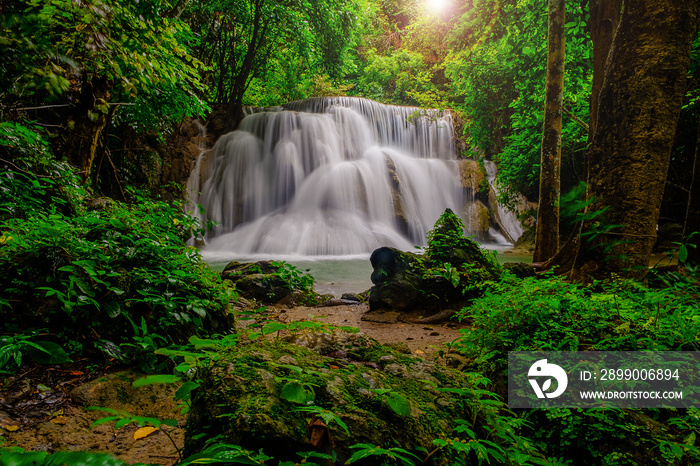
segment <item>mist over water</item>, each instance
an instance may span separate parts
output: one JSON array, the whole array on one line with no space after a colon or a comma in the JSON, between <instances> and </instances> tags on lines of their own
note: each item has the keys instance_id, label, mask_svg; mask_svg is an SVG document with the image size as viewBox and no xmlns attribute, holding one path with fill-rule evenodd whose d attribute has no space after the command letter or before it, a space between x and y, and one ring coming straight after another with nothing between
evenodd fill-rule
<instances>
[{"instance_id":1,"label":"mist over water","mask_svg":"<svg viewBox=\"0 0 700 466\"><path fill-rule=\"evenodd\" d=\"M203 154L190 178L189 189L192 205L202 205L203 211L195 210L205 223L210 220L219 224L209 234L203 253L208 258L267 256L281 257L336 256L366 256L380 246L391 246L406 250L425 244L425 236L446 207L460 214L466 201L460 182L453 141L453 127L450 115L439 111L384 105L361 98L336 97L303 100L272 109L252 111L241 123L238 129L219 138L213 149Z\"/></svg>"}]
</instances>

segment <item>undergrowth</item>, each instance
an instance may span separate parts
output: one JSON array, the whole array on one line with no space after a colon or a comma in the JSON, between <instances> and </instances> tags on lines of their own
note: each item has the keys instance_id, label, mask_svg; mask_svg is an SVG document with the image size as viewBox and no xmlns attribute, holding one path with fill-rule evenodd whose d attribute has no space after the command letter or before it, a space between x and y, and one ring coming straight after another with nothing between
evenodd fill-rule
<instances>
[{"instance_id":1,"label":"undergrowth","mask_svg":"<svg viewBox=\"0 0 700 466\"><path fill-rule=\"evenodd\" d=\"M472 327L461 331L461 336L445 348L443 356L457 362L463 369L477 372L494 381L490 389L506 397L508 351L696 351L700 342L700 324L698 302L700 291L697 280L677 275L673 281L666 280L661 288L626 280L596 283L590 286L572 284L559 277L517 279L506 275L499 281L491 283L484 295L460 311L458 318L471 322ZM544 410L522 410L518 416L525 422L522 434L532 439L539 448L560 464L580 465L589 464L620 465L670 464L694 464L700 461L700 450L695 445L696 436L700 433L700 416L697 409L591 409L557 408Z\"/></svg>"},{"instance_id":2,"label":"undergrowth","mask_svg":"<svg viewBox=\"0 0 700 466\"><path fill-rule=\"evenodd\" d=\"M148 354L161 345L185 341L194 333L227 333L230 324L227 314L231 295L217 274L210 270L196 249L186 245L187 238L201 233L195 220L184 213L180 205L163 202L132 189L128 190L130 202L124 203L92 196L83 186L76 173L67 164L52 160L43 139L32 132L22 132L4 124L0 133L0 148L14 155L12 162L5 160L4 168L0 169L0 277L0 319L3 323L2 333L12 335L42 332L49 334L49 339L67 346L67 352L79 354L86 350L121 347L119 351L107 351L107 356L140 361L147 369L152 359Z\"/></svg>"}]
</instances>

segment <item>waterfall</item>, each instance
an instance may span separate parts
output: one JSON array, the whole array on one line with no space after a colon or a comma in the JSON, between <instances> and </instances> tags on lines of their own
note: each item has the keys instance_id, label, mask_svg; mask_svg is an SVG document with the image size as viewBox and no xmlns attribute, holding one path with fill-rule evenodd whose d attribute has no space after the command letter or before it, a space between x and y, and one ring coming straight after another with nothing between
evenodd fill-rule
<instances>
[{"instance_id":1,"label":"waterfall","mask_svg":"<svg viewBox=\"0 0 700 466\"><path fill-rule=\"evenodd\" d=\"M194 212L204 221L216 222L207 238L205 252L225 252L231 255L271 254L308 256L366 254L381 246L391 246L407 250L425 243L425 236L446 207L462 213L463 194L454 152L452 119L448 112L385 105L361 98L335 97L302 100L271 109L251 109L236 130L220 137L212 149L201 155L190 177L188 188L192 204L202 206Z\"/></svg>"},{"instance_id":2,"label":"waterfall","mask_svg":"<svg viewBox=\"0 0 700 466\"><path fill-rule=\"evenodd\" d=\"M524 229L515 212L505 208L501 204L496 204L496 218L498 219L501 229L507 236L507 240L514 243L523 234ZM484 166L487 173L487 181L496 194L498 194L498 184L495 179L497 172L497 166L491 161L484 161Z\"/></svg>"}]
</instances>

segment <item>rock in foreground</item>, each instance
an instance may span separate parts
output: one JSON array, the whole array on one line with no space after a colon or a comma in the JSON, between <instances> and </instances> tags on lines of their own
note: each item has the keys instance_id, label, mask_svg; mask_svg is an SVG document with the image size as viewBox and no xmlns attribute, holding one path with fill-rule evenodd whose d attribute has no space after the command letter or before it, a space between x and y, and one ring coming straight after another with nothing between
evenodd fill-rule
<instances>
[{"instance_id":1,"label":"rock in foreground","mask_svg":"<svg viewBox=\"0 0 700 466\"><path fill-rule=\"evenodd\" d=\"M221 353L221 357L202 372L201 386L195 391L185 446L190 454L202 448L204 440L221 435L218 441L240 445L251 450L262 449L277 460L299 460L295 453L313 450L328 452L334 450L342 460L352 455L351 445L363 443L388 447L397 446L416 452L418 448L433 449L433 439L449 437L460 419L478 419L474 431L485 432L482 422L484 411L480 411L467 374L403 355L376 344L340 349L331 354L337 357L325 357L316 352L278 340L271 343L252 343ZM443 387L463 389L464 394L441 391ZM434 464L450 464L445 456Z\"/></svg>"},{"instance_id":2,"label":"rock in foreground","mask_svg":"<svg viewBox=\"0 0 700 466\"><path fill-rule=\"evenodd\" d=\"M459 309L470 300L482 293L482 285L484 281L496 278L500 272L499 266L486 256L477 243L463 236L463 228L460 219L448 208L428 235L428 249L424 255L406 252L393 248L383 247L374 251L370 258L374 270L371 277L374 286L370 290L369 298L370 310L389 309L400 311L425 310L441 310L447 308Z\"/></svg>"}]
</instances>

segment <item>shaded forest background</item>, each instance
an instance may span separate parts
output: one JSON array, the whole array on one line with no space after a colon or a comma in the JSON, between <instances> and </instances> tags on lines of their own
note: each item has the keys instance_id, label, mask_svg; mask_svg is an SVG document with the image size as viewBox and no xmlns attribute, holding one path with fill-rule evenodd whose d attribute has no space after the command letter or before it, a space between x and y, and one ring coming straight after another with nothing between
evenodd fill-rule
<instances>
[{"instance_id":1,"label":"shaded forest background","mask_svg":"<svg viewBox=\"0 0 700 466\"><path fill-rule=\"evenodd\" d=\"M504 201L521 192L531 200L537 200L546 67L547 10L535 1L448 2L442 11L418 1L301 1L279 2L257 1L184 1L126 5L109 2L35 1L17 2L3 7L2 42L2 121L23 123L49 142L61 154L89 173L97 187L113 194L116 174L121 183L146 182L136 175L152 172L159 156L153 151L130 152L136 136L153 141L173 133L184 117L204 117L214 110L229 116L211 131L220 132L236 127L243 106L270 106L307 97L343 94L361 96L392 104L454 109L463 118L464 156L482 156L499 162ZM584 168L593 66L588 1L566 1L566 52L562 165L563 192L585 179ZM676 137L661 219L683 224L697 136L697 40L684 105ZM106 168L103 158L109 157L117 172Z\"/></svg>"}]
</instances>

